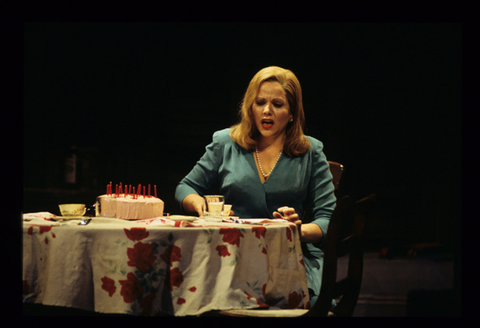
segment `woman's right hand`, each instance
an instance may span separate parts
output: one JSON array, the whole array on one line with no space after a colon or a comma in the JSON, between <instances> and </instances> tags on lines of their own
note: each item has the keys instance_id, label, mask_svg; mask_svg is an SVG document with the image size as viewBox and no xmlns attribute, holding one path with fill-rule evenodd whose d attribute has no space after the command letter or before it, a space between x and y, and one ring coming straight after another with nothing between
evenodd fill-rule
<instances>
[{"instance_id":1,"label":"woman's right hand","mask_svg":"<svg viewBox=\"0 0 480 328\"><path fill-rule=\"evenodd\" d=\"M205 202L204 198L200 196L197 194L189 194L183 199L182 204L184 210L191 213L196 212L200 217L203 216Z\"/></svg>"}]
</instances>

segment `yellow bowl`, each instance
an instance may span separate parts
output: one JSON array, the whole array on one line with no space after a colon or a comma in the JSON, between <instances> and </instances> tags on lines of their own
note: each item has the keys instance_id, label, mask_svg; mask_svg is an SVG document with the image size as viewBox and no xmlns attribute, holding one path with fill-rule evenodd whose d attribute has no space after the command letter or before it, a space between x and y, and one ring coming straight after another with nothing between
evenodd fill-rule
<instances>
[{"instance_id":1,"label":"yellow bowl","mask_svg":"<svg viewBox=\"0 0 480 328\"><path fill-rule=\"evenodd\" d=\"M71 216L80 217L84 215L86 211L85 204L61 204L59 206L62 216Z\"/></svg>"}]
</instances>

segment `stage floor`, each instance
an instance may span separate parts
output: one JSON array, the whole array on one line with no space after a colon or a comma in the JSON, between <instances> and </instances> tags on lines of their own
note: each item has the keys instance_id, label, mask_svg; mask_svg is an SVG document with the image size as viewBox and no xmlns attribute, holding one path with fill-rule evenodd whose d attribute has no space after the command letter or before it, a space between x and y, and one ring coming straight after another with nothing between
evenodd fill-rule
<instances>
[{"instance_id":1,"label":"stage floor","mask_svg":"<svg viewBox=\"0 0 480 328\"><path fill-rule=\"evenodd\" d=\"M395 317L418 316L457 316L452 313L452 302L454 286L454 263L452 259L442 260L437 260L429 258L396 258L390 259L380 258L380 252L366 252L364 259L364 270L359 299L354 313L354 317ZM337 280L346 275L347 269L347 259L340 259L338 263Z\"/></svg>"}]
</instances>

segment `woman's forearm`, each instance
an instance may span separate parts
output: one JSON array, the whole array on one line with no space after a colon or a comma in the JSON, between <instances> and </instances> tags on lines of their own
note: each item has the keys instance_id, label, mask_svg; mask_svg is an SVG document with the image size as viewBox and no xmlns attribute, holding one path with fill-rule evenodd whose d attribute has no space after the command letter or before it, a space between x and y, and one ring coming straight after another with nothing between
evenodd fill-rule
<instances>
[{"instance_id":1,"label":"woman's forearm","mask_svg":"<svg viewBox=\"0 0 480 328\"><path fill-rule=\"evenodd\" d=\"M304 223L306 224L301 224L300 232L301 240L305 242L314 243L319 243L323 238L323 233L321 229L317 224L313 223Z\"/></svg>"},{"instance_id":2,"label":"woman's forearm","mask_svg":"<svg viewBox=\"0 0 480 328\"><path fill-rule=\"evenodd\" d=\"M294 208L286 206L282 206L273 212L273 217L276 218L284 219L297 225L297 226L300 231L300 237L301 241L312 243L317 243L321 241L323 237L323 233L321 229L317 224L313 223L307 223L303 224L299 217Z\"/></svg>"}]
</instances>

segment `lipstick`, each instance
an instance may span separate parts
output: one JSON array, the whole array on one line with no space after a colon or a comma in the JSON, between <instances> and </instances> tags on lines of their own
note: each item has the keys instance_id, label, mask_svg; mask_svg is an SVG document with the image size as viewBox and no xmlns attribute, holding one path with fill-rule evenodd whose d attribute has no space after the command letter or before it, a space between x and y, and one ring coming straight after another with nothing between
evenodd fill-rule
<instances>
[{"instance_id":1,"label":"lipstick","mask_svg":"<svg viewBox=\"0 0 480 328\"><path fill-rule=\"evenodd\" d=\"M274 124L273 120L269 119L263 119L262 118L261 125L264 129L268 130L272 128Z\"/></svg>"}]
</instances>

